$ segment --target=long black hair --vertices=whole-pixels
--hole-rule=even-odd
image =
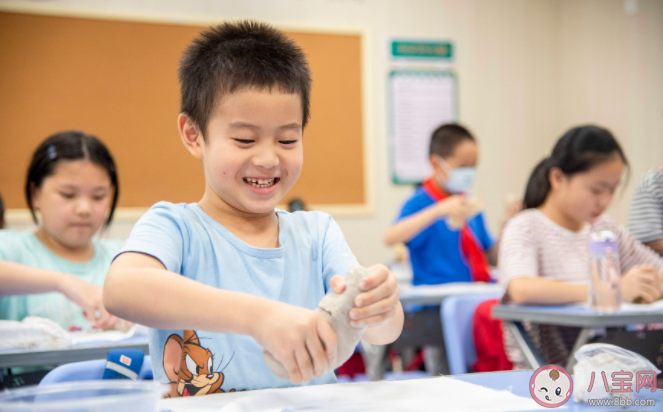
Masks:
[[[119,185],[115,163],[107,147],[96,137],[80,131],[65,131],[53,135],[44,140],[34,153],[28,171],[25,186],[25,194],[27,203],[35,223],[38,222],[32,203],[33,190],[40,188],[45,178],[52,175],[58,162],[62,160],[76,160],[83,159],[94,163],[106,170],[110,178],[114,193],[108,217],[105,223],[106,227],[111,223],[119,195]]]
[[[628,161],[620,145],[609,131],[600,127],[588,125],[570,129],[557,142],[550,156],[544,159],[534,168],[527,185],[524,200],[524,209],[536,208],[542,205],[551,189],[549,176],[551,168],[558,168],[567,176],[584,172],[601,163],[609,160],[617,154],[628,168]]]

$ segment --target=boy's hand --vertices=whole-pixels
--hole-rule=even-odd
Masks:
[[[469,207],[467,199],[461,195],[454,195],[436,203],[437,214],[441,217],[447,216],[459,222],[464,222],[469,216]]]
[[[657,269],[649,265],[637,265],[629,270],[621,279],[622,292],[624,301],[629,303],[633,302],[636,298],[640,298],[646,303],[650,303],[660,298],[663,293],[662,288],[660,273]]]
[[[399,300],[399,291],[396,277],[385,265],[374,265],[369,268],[370,274],[360,285],[362,292],[355,299],[355,307],[349,312],[351,323],[353,327],[371,327],[383,325],[391,320],[395,315]],[[332,289],[337,293],[342,293],[345,289],[345,281],[343,277],[336,275],[331,280]]]
[[[334,361],[336,356],[337,338],[332,328],[326,321],[309,309],[294,306],[279,302],[274,302],[269,311],[260,320],[254,336],[260,345],[284,365],[290,376],[291,382],[295,384],[310,380],[314,377],[320,378]]]

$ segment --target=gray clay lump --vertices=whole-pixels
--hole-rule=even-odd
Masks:
[[[351,326],[349,312],[354,306],[354,299],[361,293],[360,282],[369,275],[369,270],[356,264],[348,272],[345,278],[346,288],[342,295],[331,291],[321,300],[315,312],[330,324],[337,336],[337,351],[336,362],[331,366],[331,370],[336,369],[347,361],[352,355],[361,337],[365,331],[367,327],[357,328]],[[289,381],[289,375],[285,367],[268,352],[263,350],[263,357],[270,370],[280,379]]]

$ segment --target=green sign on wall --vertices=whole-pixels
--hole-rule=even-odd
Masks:
[[[392,57],[418,58],[437,59],[442,59],[451,60],[453,53],[453,46],[451,42],[436,42],[414,41],[392,41],[391,48]]]

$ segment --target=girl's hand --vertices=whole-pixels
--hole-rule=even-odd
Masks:
[[[650,265],[637,265],[629,270],[622,278],[621,281],[623,300],[629,303],[633,302],[635,299],[640,298],[646,303],[650,303],[655,301],[660,298],[663,293],[660,272]]]
[[[282,363],[289,374],[291,382],[295,384],[310,380],[314,377],[320,378],[334,361],[336,356],[337,340],[336,334],[328,323],[318,315],[309,309],[294,306],[279,302],[272,302],[268,312],[258,320],[255,330],[252,334],[258,343],[276,359]]]
[[[374,265],[369,268],[370,275],[361,282],[360,287],[364,292],[359,294],[354,301],[356,307],[349,312],[352,326],[357,327],[371,327],[384,325],[388,322],[395,316],[397,307],[399,302],[399,293],[396,276],[385,265]],[[331,280],[332,289],[337,293],[342,293],[345,289],[345,282],[343,277],[336,275]]]
[[[105,329],[114,326],[119,322],[119,319],[108,313],[103,305],[102,292],[102,288],[69,275],[61,274],[61,278],[59,281],[59,290],[63,293],[65,297],[82,308],[85,318],[92,323],[94,328]]]

